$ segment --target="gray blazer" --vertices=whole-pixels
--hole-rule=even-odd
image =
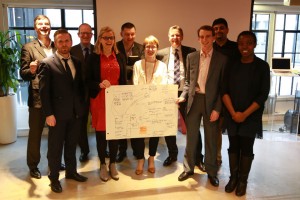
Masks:
[[[40,97],[39,94],[38,89],[39,85],[38,78],[36,78],[36,74],[32,75],[30,71],[30,63],[33,61],[38,60],[40,61],[47,57],[41,45],[38,40],[34,40],[30,42],[23,45],[21,52],[21,62],[20,75],[24,81],[29,81],[28,96],[28,106],[31,107],[41,107]],[[55,46],[54,48],[54,43],[52,42],[51,44],[53,55],[56,50]]]
[[[212,56],[207,77],[205,92],[206,91],[205,97],[206,99],[206,114],[209,116],[213,110],[214,110],[220,113],[222,108],[221,91],[221,87],[225,66],[227,62],[227,57],[218,52],[214,50]],[[187,71],[185,83],[181,97],[187,98],[187,94],[188,96],[187,112],[188,114],[192,105],[195,94],[195,88],[196,88],[199,71],[200,51],[197,51],[192,53],[187,56]]]

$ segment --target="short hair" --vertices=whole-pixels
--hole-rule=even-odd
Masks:
[[[34,28],[36,28],[36,22],[37,20],[46,19],[49,21],[50,26],[51,28],[51,23],[49,18],[45,15],[37,15],[34,20]]]
[[[256,33],[254,33],[251,31],[243,31],[238,35],[237,40],[238,43],[238,39],[239,40],[241,36],[248,36],[252,37],[256,45],[257,43],[257,38],[255,34]]]
[[[78,28],[78,33],[80,33],[80,30],[81,26],[85,25],[89,26],[92,31],[92,28],[90,24],[86,23],[82,23]]]
[[[183,31],[181,27],[177,25],[174,25],[169,28],[169,32],[167,33],[170,33],[170,31],[176,29],[174,30],[178,30],[181,36],[183,36]]]
[[[94,48],[94,52],[97,54],[103,53],[103,47],[100,41],[101,39],[103,34],[107,32],[112,32],[115,38],[115,33],[111,27],[107,26],[103,27],[102,27],[99,32]],[[119,53],[118,49],[116,45],[116,41],[114,39],[113,50],[117,55]]]
[[[215,36],[215,32],[213,27],[208,25],[204,25],[200,27],[197,31],[197,35],[199,38],[199,34],[200,30],[212,31],[210,32],[212,32],[212,36]]]
[[[226,20],[223,18],[218,18],[214,20],[212,26],[214,26],[218,24],[222,24],[227,28],[228,28],[228,24]]]
[[[157,38],[155,36],[151,35],[145,38],[143,43],[144,47],[144,49],[146,45],[150,43],[154,43],[157,47],[158,49],[159,45],[159,42]]]
[[[133,28],[136,29],[134,24],[130,22],[128,22],[124,23],[121,27],[121,31],[122,31],[126,28],[129,29]]]
[[[69,34],[68,30],[61,28],[62,29],[58,29],[54,34],[54,40],[56,40],[56,36],[60,34],[67,34],[71,37],[70,38],[72,42],[72,37],[70,33]]]

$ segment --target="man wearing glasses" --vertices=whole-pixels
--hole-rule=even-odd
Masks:
[[[82,73],[84,82],[86,82],[87,63],[87,59],[89,55],[93,52],[94,47],[95,46],[91,44],[91,39],[93,35],[92,31],[92,27],[88,24],[84,23],[79,26],[78,31],[78,36],[80,39],[80,43],[72,47],[70,53],[81,61]],[[88,138],[87,133],[87,127],[89,112],[89,96],[87,87],[86,85],[85,102],[85,111],[84,116],[82,119],[82,125],[79,138],[78,144],[81,150],[81,153],[79,159],[80,162],[84,162],[88,160],[88,155],[90,151],[89,148]]]

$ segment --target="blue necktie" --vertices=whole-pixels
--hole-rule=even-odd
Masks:
[[[174,84],[178,84],[179,86],[180,82],[180,60],[178,52],[178,49],[175,49],[174,58]]]

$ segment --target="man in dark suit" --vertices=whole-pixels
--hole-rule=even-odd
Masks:
[[[188,54],[197,50],[194,48],[182,45],[183,36],[183,32],[182,28],[177,25],[174,25],[169,28],[168,36],[171,46],[163,49],[159,50],[157,54],[157,58],[162,61],[167,65],[168,69],[168,84],[173,84],[178,84],[178,96],[180,96],[184,85],[186,68],[186,59]],[[170,166],[173,162],[177,161],[178,149],[176,142],[176,136],[166,136],[165,139],[168,149],[169,155],[166,159],[163,164],[165,166]],[[175,75],[174,70],[175,72],[175,59],[176,61],[175,51],[177,51],[179,56],[180,64],[180,80],[176,83],[175,78],[174,80]],[[180,105],[179,110],[184,120],[185,120],[186,106],[186,102],[182,102]]]
[[[228,57],[228,67],[230,67],[234,61],[238,59],[240,56],[239,50],[238,49],[237,42],[236,42],[229,40],[227,36],[229,32],[229,30],[227,21],[223,18],[218,18],[213,21],[212,26],[214,28],[216,36],[216,39],[213,45],[214,49],[218,51]],[[222,146],[223,116],[221,112],[220,121],[219,129],[220,127],[220,129],[218,137],[218,142],[217,147],[218,145],[217,158],[217,162],[218,166],[221,166],[222,162],[222,156],[221,152]]]
[[[82,73],[84,82],[86,81],[87,67],[87,59],[89,55],[93,52],[94,47],[95,46],[91,44],[91,39],[93,35],[92,31],[92,27],[88,24],[84,23],[79,26],[78,31],[78,36],[80,39],[80,43],[72,47],[70,53],[81,61],[82,65]],[[82,119],[82,126],[78,143],[81,150],[81,155],[80,153],[79,161],[84,162],[88,160],[88,153],[90,152],[87,133],[87,127],[89,112],[89,101],[90,101],[87,87],[86,85],[85,104],[85,113]]]
[[[222,107],[222,103],[220,94],[223,72],[228,59],[225,56],[213,49],[213,43],[215,38],[214,29],[210,26],[207,25],[199,27],[198,31],[198,40],[201,46],[201,50],[188,55],[187,60],[187,72],[185,85],[182,93],[177,102],[184,102],[188,94],[187,111],[187,117],[186,121],[187,129],[187,141],[183,164],[184,170],[178,178],[179,182],[185,180],[194,173],[194,169],[196,156],[196,150],[199,138],[199,128],[203,117],[205,144],[205,166],[210,182],[213,186],[219,186],[219,182],[217,175],[218,167],[216,161],[217,152],[218,120]]]
[[[133,66],[135,61],[140,60],[143,54],[144,46],[136,42],[135,43],[136,31],[135,25],[129,22],[125,22],[121,27],[121,32],[120,34],[122,38],[122,40],[118,41],[116,45],[117,45],[118,50],[126,57],[126,68],[127,80],[127,84],[131,85],[132,83]],[[116,159],[116,162],[122,162],[127,155],[126,150],[127,152],[127,139],[123,139],[119,140],[119,152]],[[135,153],[134,146],[132,146],[133,152],[134,155]]]
[[[36,77],[37,68],[41,60],[53,54],[56,50],[54,44],[49,37],[51,29],[50,21],[48,17],[44,15],[37,15],[34,20],[34,27],[37,34],[37,39],[25,44],[22,48],[21,53],[21,63],[20,74],[24,81],[29,81],[28,94],[29,120],[29,129],[27,149],[27,164],[30,170],[31,177],[39,179],[41,178],[41,174],[38,168],[38,163],[39,165],[41,155],[40,154],[41,137],[45,123],[45,117],[42,111],[42,106],[40,98],[39,89],[39,81],[37,75]],[[64,166],[62,163],[61,169],[64,170]]]
[[[54,35],[54,41],[57,51],[51,56],[44,59],[39,66],[39,72],[38,76],[40,80],[39,84],[40,88],[41,101],[43,106],[43,110],[46,117],[46,122],[49,127],[48,144],[48,150],[49,178],[51,182],[50,186],[52,191],[58,193],[63,192],[59,181],[59,171],[62,154],[64,150],[64,158],[66,166],[66,179],[72,179],[81,182],[85,182],[87,178],[77,173],[76,164],[76,147],[80,131],[82,119],[84,112],[84,99],[85,91],[81,70],[81,62],[76,58],[70,55],[70,51],[72,44],[72,38],[66,29],[58,29]]]

